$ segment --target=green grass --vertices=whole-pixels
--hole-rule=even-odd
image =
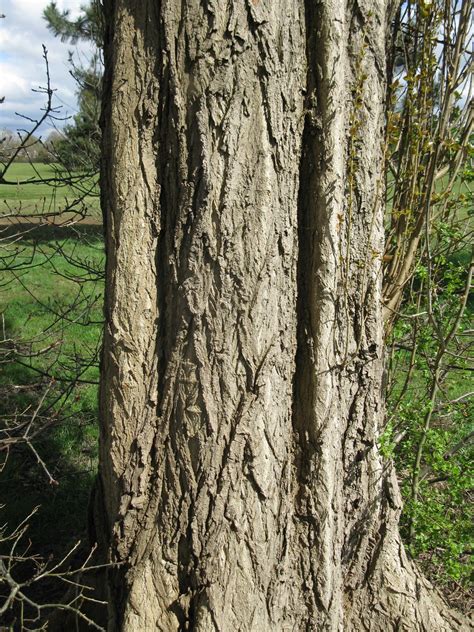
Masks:
[[[96,346],[102,318],[102,302],[103,284],[100,273],[103,263],[103,246],[100,235],[88,235],[78,231],[76,238],[56,239],[49,241],[25,240],[5,246],[0,250],[0,257],[8,257],[11,269],[3,272],[3,286],[0,292],[0,308],[4,316],[7,330],[12,338],[19,340],[19,346],[27,345],[34,353],[60,339],[62,346],[58,361],[62,373],[80,347],[82,353]],[[32,360],[32,369],[46,369],[51,363],[50,353]],[[97,374],[91,369],[84,372],[83,379],[97,378]],[[91,268],[91,272],[82,270],[81,266]],[[99,271],[98,275],[94,273],[94,269]]]
[[[43,462],[58,485],[51,485],[45,472],[28,446],[23,444],[12,451],[0,476],[3,509],[0,514],[0,524],[6,523],[12,530],[25,519],[36,506],[40,508],[29,521],[28,537],[33,541],[32,551],[45,555],[62,555],[74,540],[84,535],[90,489],[96,471],[98,435],[98,351],[101,333],[103,284],[101,273],[104,255],[101,226],[65,227],[27,224],[25,235],[18,240],[9,238],[19,231],[16,225],[0,228],[0,315],[5,339],[0,344],[0,358],[3,362],[0,377],[0,424],[20,414],[19,420],[29,418],[47,392],[40,412],[53,421],[47,430],[35,437],[33,444]],[[4,178],[13,184],[0,184],[0,216],[14,212],[26,217],[59,211],[92,187],[92,181],[83,181],[78,188],[53,185],[44,181],[59,176],[56,165],[14,163]],[[96,195],[86,195],[83,200],[89,220],[100,220],[99,200]],[[71,379],[78,375],[80,381],[71,389]]]
[[[58,485],[52,485],[30,449],[25,445],[12,452],[0,477],[4,507],[0,517],[0,523],[15,527],[38,505],[40,509],[31,520],[28,535],[34,543],[35,552],[61,554],[75,538],[82,536],[85,529],[89,491],[96,470],[98,429],[97,420],[97,384],[99,374],[97,352],[101,334],[103,282],[101,275],[104,253],[100,230],[89,227],[82,227],[65,235],[67,229],[39,227],[32,234],[36,238],[5,244],[0,248],[0,263],[7,263],[10,270],[2,269],[0,290],[0,310],[7,340],[0,344],[0,357],[10,360],[3,364],[0,376],[0,419],[19,413],[31,416],[44,393],[48,391],[42,407],[53,423],[34,440],[34,446]],[[81,381],[69,393],[70,381],[78,372]],[[87,273],[80,268],[85,266],[98,268],[99,274]],[[81,276],[88,279],[84,284],[77,282]],[[18,353],[10,353],[14,345]]]
[[[14,163],[9,168],[4,178],[9,184],[0,184],[0,216],[12,213],[20,213],[24,215],[46,214],[62,211],[67,208],[69,214],[86,208],[89,217],[96,221],[100,219],[100,205],[95,178],[78,178],[74,186],[61,182],[62,174],[58,166],[53,164],[33,163]],[[50,180],[60,180],[55,182]]]

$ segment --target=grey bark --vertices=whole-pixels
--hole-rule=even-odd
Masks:
[[[96,531],[109,560],[120,564],[108,572],[109,630],[159,631],[442,630],[462,629],[462,622],[449,612],[405,556],[397,530],[400,500],[392,467],[379,455],[377,441],[383,420],[381,381],[383,347],[380,301],[382,234],[381,184],[387,2],[283,0],[131,1],[108,0],[105,5],[107,23],[103,190],[107,245],[106,327],[102,366],[100,474]]]

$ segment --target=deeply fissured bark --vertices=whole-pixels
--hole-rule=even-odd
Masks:
[[[105,4],[107,22],[103,194],[107,239],[106,325],[101,390],[101,454],[99,495],[103,516],[96,528],[110,561],[121,563],[108,577],[110,631],[160,631],[449,630],[462,626],[443,606],[405,556],[397,530],[400,501],[393,469],[380,456],[377,445],[383,419],[381,381],[383,348],[380,302],[382,235],[381,179],[385,81],[384,50],[388,19],[386,2],[223,0],[176,2],[108,0]]]

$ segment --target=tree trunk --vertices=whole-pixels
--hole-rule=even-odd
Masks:
[[[108,573],[109,629],[127,632],[192,630],[201,632],[335,630],[449,630],[463,627],[405,557],[397,529],[400,501],[392,466],[381,458],[376,444],[383,424],[381,281],[382,230],[382,147],[384,122],[386,1],[210,0],[206,2],[106,0],[107,21],[103,193],[107,238],[106,324],[101,391],[100,519],[95,526],[110,560],[121,564]]]

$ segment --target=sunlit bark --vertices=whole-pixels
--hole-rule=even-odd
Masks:
[[[97,531],[111,561],[122,564],[108,575],[110,630],[214,631],[353,630],[450,630],[459,626],[405,557],[397,529],[400,501],[393,470],[380,456],[377,444],[383,418],[381,391],[382,356],[381,263],[383,248],[381,195],[382,143],[384,122],[386,2],[360,3],[284,0],[129,2],[105,2],[107,20],[103,198],[107,229],[107,274],[106,325],[101,392],[101,459]]]

